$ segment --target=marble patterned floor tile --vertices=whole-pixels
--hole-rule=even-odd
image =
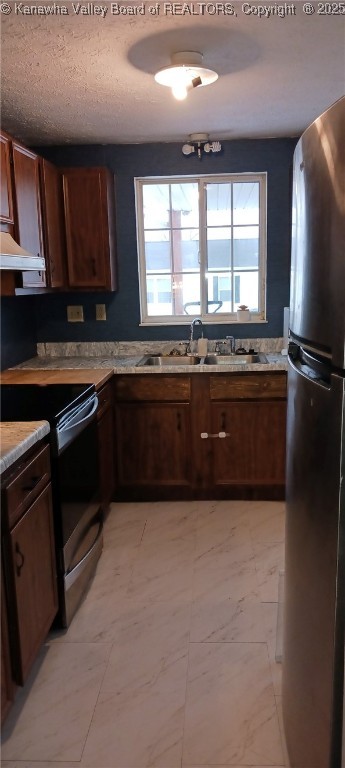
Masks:
[[[284,560],[285,550],[283,542],[263,543],[254,543],[254,550],[255,566],[257,574],[257,579],[258,587],[262,602],[278,602],[278,597],[279,575],[280,571],[284,570]]]
[[[136,691],[145,690],[174,691],[179,688],[185,689],[187,672],[190,624],[190,605],[184,604],[127,601],[123,607],[116,640],[110,655],[101,691],[121,693],[129,690]]]
[[[270,502],[251,502],[249,517],[249,523],[251,535],[254,541],[270,543],[279,542],[283,542],[285,538],[285,502]]]
[[[283,764],[281,740],[276,707],[270,674],[266,643],[202,643],[190,645],[183,755],[183,764],[194,766],[224,765],[273,766]]]
[[[193,507],[189,509],[186,503],[178,502],[166,504],[157,504],[157,512],[149,516],[145,529],[143,539],[143,545],[155,543],[159,545],[166,541],[177,542],[181,539],[194,537],[196,529],[197,513]]]
[[[278,607],[278,603],[262,603],[262,610],[265,633],[270,663],[272,679],[276,697],[281,695],[282,671],[282,664],[276,662],[276,651],[277,629]]]
[[[100,694],[94,714],[82,757],[81,768],[93,768],[95,762],[108,768],[145,768],[149,766],[156,768],[175,768],[181,764],[184,715],[185,689],[172,692],[161,692],[154,690],[128,691],[122,694],[110,693]]]
[[[254,554],[248,530],[242,530],[240,534],[237,530],[220,530],[214,531],[208,535],[205,531],[197,533],[195,548],[195,567],[213,570],[222,568],[231,567],[234,562],[246,563],[254,565]]]
[[[228,598],[239,600],[250,595],[254,595],[258,594],[257,577],[254,560],[241,559],[236,553],[227,553],[226,561],[223,559],[220,567],[217,567],[217,559],[213,557],[213,564],[212,568],[205,564],[204,562],[196,563],[194,570],[193,593],[193,601],[203,599],[208,599],[213,603]]]
[[[67,644],[62,643],[45,646],[36,665],[25,688],[19,692],[2,732],[2,759],[42,761],[67,761],[80,760],[109,656],[111,646],[104,644]]]
[[[194,540],[188,539],[182,539],[178,542],[166,542],[159,547],[156,543],[140,546],[140,552],[134,564],[132,576],[126,596],[144,600],[168,601],[172,600],[185,602],[191,600],[192,594],[194,547]]]
[[[230,529],[235,526],[246,526],[248,522],[248,503],[240,501],[211,501],[202,503],[206,506],[201,506],[198,511],[197,529],[213,530],[220,527]]]
[[[105,526],[103,536],[103,547],[104,551],[112,551],[118,558],[123,560],[123,554],[136,549],[141,544],[143,537],[146,524],[146,520],[141,520],[125,521],[109,527]]]
[[[208,597],[192,602],[191,628],[190,641],[202,643],[219,642],[265,642],[266,638],[264,628],[261,605],[258,596],[250,595],[237,601],[229,598],[212,602]]]

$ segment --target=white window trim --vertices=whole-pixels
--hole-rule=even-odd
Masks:
[[[135,195],[138,262],[140,311],[140,326],[164,326],[189,325],[194,317],[201,317],[204,323],[217,325],[224,324],[238,323],[237,312],[219,315],[215,313],[204,314],[198,313],[181,316],[156,316],[148,315],[147,308],[145,251],[143,211],[143,185],[174,182],[183,183],[189,181],[198,183],[202,179],[210,183],[216,183],[227,179],[232,182],[251,181],[259,181],[259,209],[260,213],[259,220],[259,299],[260,311],[251,313],[251,318],[248,324],[267,323],[266,312],[267,256],[267,172],[250,173],[246,172],[241,173],[182,175],[139,177],[134,177]],[[202,203],[201,207],[200,226],[201,230],[205,207]],[[205,280],[201,280],[201,292],[206,290]],[[204,274],[205,265],[201,264]],[[202,260],[206,256],[202,254]]]

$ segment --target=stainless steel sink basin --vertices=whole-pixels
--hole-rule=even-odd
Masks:
[[[211,354],[206,356],[204,362],[209,365],[238,365],[258,363],[267,363],[267,359],[265,355],[261,353],[256,354],[238,355],[223,355]]]
[[[140,360],[137,366],[157,366],[161,367],[170,366],[184,366],[199,365],[201,357],[192,355],[182,356],[161,356],[147,355],[141,360]]]

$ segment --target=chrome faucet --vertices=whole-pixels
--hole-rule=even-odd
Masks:
[[[188,351],[191,352],[192,350],[192,344],[194,340],[194,327],[197,325],[201,325],[202,330],[203,328],[202,321],[201,319],[200,321],[200,317],[195,317],[192,321],[190,325],[190,334],[188,344]],[[205,335],[204,334],[203,330],[201,331],[201,336]]]
[[[230,354],[235,354],[235,349],[236,341],[234,336],[226,336],[226,340],[229,344]]]

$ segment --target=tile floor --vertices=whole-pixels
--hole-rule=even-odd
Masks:
[[[219,502],[113,504],[106,522],[104,550],[89,590],[68,632],[50,633],[24,691],[20,693],[2,732],[2,768],[201,768],[206,766],[276,768],[288,765],[281,721],[281,665],[275,663],[275,651],[279,570],[283,569],[284,504],[275,502]]]

